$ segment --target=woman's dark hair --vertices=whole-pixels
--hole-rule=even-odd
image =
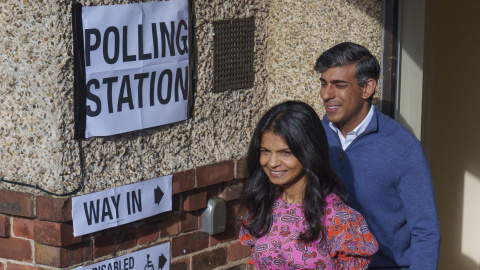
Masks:
[[[370,52],[367,48],[357,44],[349,42],[344,42],[336,45],[324,52],[316,61],[314,69],[319,72],[322,73],[328,69],[334,67],[338,67],[356,64],[356,72],[355,76],[359,85],[360,86],[364,86],[368,79],[373,78],[377,83],[380,75],[380,67],[376,58]]]
[[[254,236],[258,238],[268,233],[272,222],[272,209],[274,202],[280,195],[281,190],[271,182],[260,164],[260,156],[261,140],[264,133],[271,132],[283,138],[293,154],[303,166],[307,181],[302,206],[306,220],[309,226],[307,231],[300,235],[300,239],[304,241],[313,241],[319,238],[320,233],[323,232],[322,220],[325,200],[327,194],[334,193],[345,201],[345,190],[343,184],[331,167],[329,157],[329,151],[327,138],[320,119],[312,107],[303,102],[295,101],[288,101],[274,106],[261,117],[254,131],[249,147],[246,162],[245,176],[247,180],[243,198],[243,206],[247,208],[249,212],[248,222],[244,222],[245,228]]]

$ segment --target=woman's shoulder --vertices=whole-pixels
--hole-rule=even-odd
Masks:
[[[326,226],[333,225],[337,225],[340,223],[346,225],[357,225],[361,224],[362,225],[366,224],[363,215],[348,205],[334,193],[331,193],[326,196],[325,202],[326,204],[324,208],[325,224]],[[332,222],[334,224],[327,224]]]
[[[341,202],[344,202],[334,193],[330,193],[326,195],[325,200],[326,203],[329,204]]]
[[[324,215],[326,224],[328,227],[330,221],[336,217],[341,216],[349,215],[351,214],[358,215],[362,215],[349,206],[341,199],[335,194],[331,193],[326,196],[325,200],[324,211]]]
[[[359,255],[373,255],[378,249],[378,245],[376,239],[370,231],[366,222],[362,215],[357,211],[349,206],[336,195],[334,194],[330,194],[326,197],[325,218],[325,225],[327,232],[327,237],[333,251],[339,252],[343,250],[343,252],[348,252]],[[356,242],[355,248],[359,250],[352,250],[351,243]]]

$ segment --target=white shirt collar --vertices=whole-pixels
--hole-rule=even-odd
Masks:
[[[344,137],[340,130],[331,122],[329,122],[330,129],[331,128],[336,132],[339,138],[342,145],[343,150],[345,150],[350,144],[354,139],[364,132],[371,120],[373,116],[374,109],[372,104],[371,107],[367,115],[361,123],[355,128]]]

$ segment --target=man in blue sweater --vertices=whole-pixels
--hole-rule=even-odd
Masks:
[[[394,120],[378,111],[372,104],[372,98],[380,73],[380,69],[377,59],[364,47],[353,43],[345,42],[337,45],[324,52],[317,60],[315,70],[321,73],[321,94],[326,112],[323,122],[329,143],[332,165],[345,183],[349,201],[352,207],[363,214],[380,247],[379,251],[373,257],[369,269],[401,269],[420,270],[437,269],[439,256],[440,234],[431,174],[420,142],[409,132]]]

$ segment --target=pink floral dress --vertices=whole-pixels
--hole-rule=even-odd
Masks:
[[[256,239],[242,226],[239,237],[242,244],[248,246],[253,246],[249,260],[249,264],[255,264],[257,269],[320,269],[324,270],[339,269],[367,269],[372,256],[379,248],[376,240],[370,231],[362,215],[348,206],[334,194],[329,194],[326,199],[326,204],[324,216],[324,222],[326,241],[320,241],[321,237],[314,242],[306,243],[299,241],[299,234],[305,231],[307,226],[301,205],[286,203],[280,197],[274,202],[273,211],[273,222],[269,233],[260,238]]]

